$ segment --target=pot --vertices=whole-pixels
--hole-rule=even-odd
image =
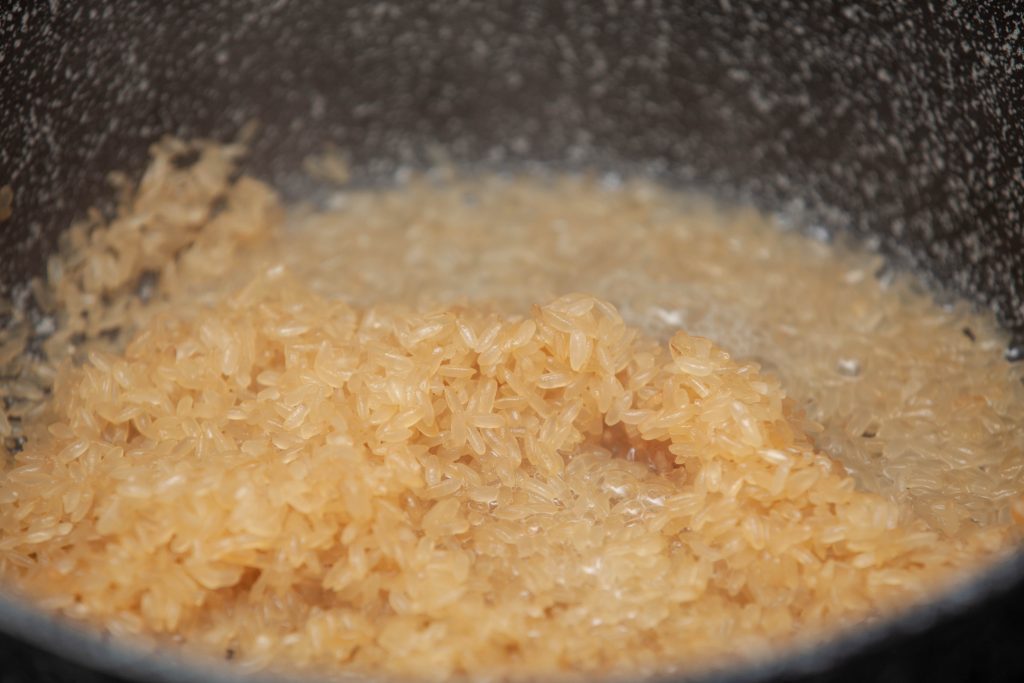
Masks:
[[[60,231],[99,199],[110,196],[105,174],[115,169],[138,174],[150,144],[163,133],[229,139],[250,119],[261,124],[244,169],[268,180],[293,199],[318,192],[301,174],[301,160],[330,143],[348,152],[358,178],[382,178],[399,163],[423,164],[436,144],[461,163],[496,166],[538,161],[555,166],[652,169],[664,179],[786,213],[814,229],[844,230],[877,243],[895,266],[916,271],[943,297],[956,294],[991,309],[1011,336],[1008,358],[1024,356],[1024,48],[1021,16],[994,2],[971,10],[954,2],[908,3],[706,0],[683,3],[649,0],[389,3],[327,0],[212,0],[204,3],[47,2],[15,4],[0,15],[0,184],[14,187],[14,214],[0,226],[0,296],[10,296],[43,269]],[[715,672],[714,681],[1021,680],[1024,674],[1024,553],[1020,552],[947,595],[885,622],[751,668]],[[18,672],[4,681],[233,680],[234,674],[163,654],[147,654],[56,621],[9,598],[0,598],[0,668]]]

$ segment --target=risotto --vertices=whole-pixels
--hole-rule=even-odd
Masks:
[[[1015,547],[1023,507],[1024,387],[993,321],[961,304],[939,306],[909,278],[890,274],[876,254],[810,239],[750,209],[727,208],[644,181],[585,175],[459,177],[450,173],[407,174],[391,189],[340,188],[324,207],[283,206],[269,186],[233,171],[242,146],[164,140],[137,188],[121,179],[122,199],[112,219],[97,212],[69,229],[27,306],[8,301],[0,345],[4,406],[0,426],[7,457],[0,479],[0,575],[7,590],[112,634],[235,660],[240,667],[290,666],[424,678],[518,678],[585,673],[651,675],[755,658],[877,618],[928,596]]]

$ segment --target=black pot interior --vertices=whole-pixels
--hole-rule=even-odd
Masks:
[[[14,215],[0,226],[0,292],[9,292],[39,273],[62,227],[108,193],[105,178],[109,170],[141,171],[149,144],[163,133],[229,139],[250,119],[261,124],[245,169],[269,179],[295,197],[310,191],[297,172],[304,157],[332,143],[349,154],[358,173],[371,178],[402,162],[420,162],[431,145],[441,146],[463,163],[502,164],[533,160],[569,166],[654,167],[668,179],[755,201],[766,209],[792,212],[808,223],[873,237],[897,264],[920,272],[939,290],[957,293],[993,310],[1012,337],[1008,355],[1019,357],[1024,328],[1024,89],[1021,19],[997,2],[969,10],[957,5],[704,0],[685,3],[656,0],[473,2],[400,2],[219,0],[202,3],[52,2],[24,3],[0,15],[0,183],[14,188]],[[1023,623],[1020,571],[1004,569],[995,588],[980,586],[955,619],[927,633],[978,639],[979,624]],[[1024,672],[1019,653],[1004,650],[974,672]],[[856,651],[877,659],[890,650],[876,644]],[[982,654],[1013,640],[984,631],[993,642]],[[892,680],[904,680],[916,670],[896,668]],[[968,673],[950,664],[935,671]]]

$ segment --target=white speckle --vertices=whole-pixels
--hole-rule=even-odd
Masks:
[[[655,306],[650,309],[650,314],[657,318],[666,324],[675,327],[682,327],[684,322],[684,317],[681,311],[677,310],[669,310]]]
[[[617,173],[609,172],[603,175],[601,179],[601,186],[603,189],[612,191],[620,189],[623,184],[622,176]]]
[[[825,227],[821,225],[814,225],[809,228],[809,233],[812,238],[823,243],[828,243],[831,239],[831,232]]]
[[[48,336],[54,333],[55,329],[56,329],[55,322],[51,316],[45,316],[39,320],[35,327],[35,334],[42,336]]]
[[[859,375],[861,371],[861,366],[859,360],[852,358],[840,358],[837,364],[837,371],[841,374],[848,377],[855,377]]]

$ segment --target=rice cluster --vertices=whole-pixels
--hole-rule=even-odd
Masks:
[[[880,493],[948,535],[970,534],[978,527],[1011,523],[1011,508],[1024,491],[1024,363],[1009,364],[1004,357],[1007,341],[990,313],[981,313],[966,303],[922,288],[913,277],[892,270],[880,255],[836,237],[809,238],[792,224],[747,207],[725,205],[640,179],[607,175],[507,176],[481,174],[469,179],[414,175],[394,191],[372,192],[341,188],[323,211],[296,211],[288,218],[287,243],[275,249],[273,255],[318,292],[364,307],[401,300],[427,306],[465,300],[513,314],[575,290],[615,303],[626,322],[665,344],[677,329],[711,339],[738,358],[753,360],[780,379],[788,394],[824,429],[814,443],[849,469],[861,488]]]
[[[1006,475],[992,517],[969,523],[970,506],[955,509],[949,520],[918,514],[917,501],[870,488],[822,447],[839,449],[834,427],[815,401],[790,397],[779,376],[675,325],[630,325],[608,297],[563,292],[520,309],[497,296],[456,300],[441,290],[374,301],[366,287],[399,287],[396,265],[409,254],[377,243],[379,258],[392,258],[376,284],[356,270],[336,270],[338,297],[323,291],[323,258],[304,269],[279,249],[290,240],[274,192],[258,181],[231,175],[240,147],[163,142],[138,190],[127,189],[116,217],[73,228],[35,296],[43,315],[11,310],[6,343],[5,415],[0,431],[11,454],[0,478],[0,574],[5,584],[46,607],[127,638],[148,637],[238,661],[245,667],[296,666],[441,679],[459,676],[518,678],[577,673],[646,675],[763,656],[773,648],[815,639],[922,599],[1011,546],[1018,534],[1011,519],[1021,487]],[[1005,442],[1014,424],[1013,377],[1003,370],[1004,404],[975,394],[948,399],[962,410],[983,407],[999,417],[973,427]],[[519,276],[530,297],[548,287],[539,268]],[[396,192],[377,194],[378,217],[405,205]],[[887,395],[858,407],[879,421]],[[179,169],[174,157],[196,149],[200,161]],[[643,299],[632,295],[622,307],[634,311]],[[992,445],[976,430],[974,446]],[[635,220],[636,203],[620,202]]]

